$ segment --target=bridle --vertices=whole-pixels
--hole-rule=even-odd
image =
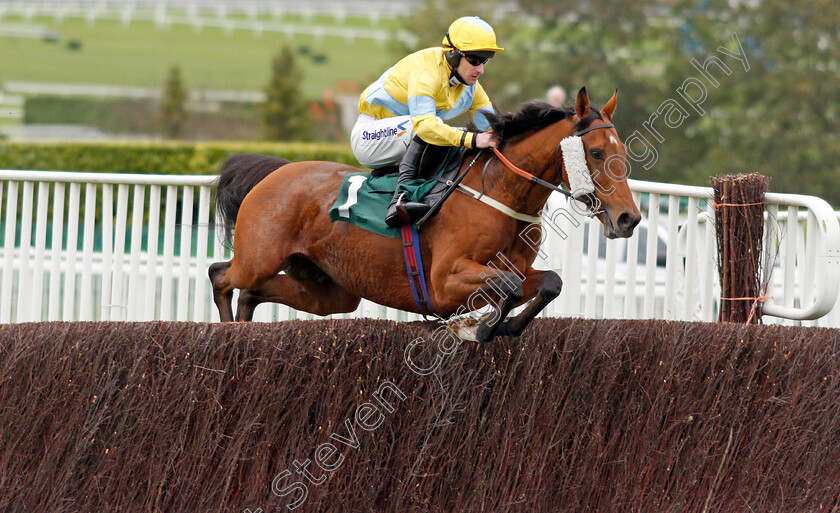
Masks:
[[[597,129],[608,128],[612,128],[615,126],[611,123],[603,123],[603,124],[592,126],[581,130],[577,130],[573,132],[572,136],[579,136],[585,134],[589,132]]]
[[[567,197],[584,203],[589,210],[588,217],[595,217],[607,211],[600,206],[600,201],[595,197],[594,193],[587,193],[576,196],[570,191],[554,185],[531,174],[510,162],[497,148],[493,147],[492,150],[499,159],[508,169],[532,182],[559,193]],[[572,136],[579,136],[598,129],[615,127],[612,123],[604,123],[583,129],[574,131]],[[556,173],[562,177],[562,164],[560,160],[561,148],[560,142],[558,142],[555,152],[555,159]]]

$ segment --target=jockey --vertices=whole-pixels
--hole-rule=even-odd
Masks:
[[[491,26],[478,17],[462,17],[453,22],[443,39],[443,47],[425,49],[409,55],[398,62],[362,93],[359,103],[359,116],[351,134],[351,147],[358,161],[364,166],[375,168],[400,162],[397,188],[389,206],[385,221],[390,226],[400,226],[422,217],[431,207],[423,203],[402,201],[400,185],[419,177],[420,160],[427,145],[479,148],[495,147],[498,142],[497,136],[487,131],[489,124],[482,112],[494,112],[489,98],[478,81],[488,60],[503,49],[497,46],[495,34]],[[453,118],[468,109],[481,133],[472,133],[447,125],[441,120]]]

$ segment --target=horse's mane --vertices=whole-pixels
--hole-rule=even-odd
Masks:
[[[521,105],[518,111],[498,114],[484,113],[489,122],[492,129],[498,135],[503,143],[520,134],[538,130],[561,120],[571,120],[575,114],[575,107],[571,105],[555,107],[543,101],[530,101]],[[590,115],[579,123],[577,129],[587,128],[594,119],[603,119],[601,112],[590,106]],[[474,125],[470,124],[469,130],[476,130]]]

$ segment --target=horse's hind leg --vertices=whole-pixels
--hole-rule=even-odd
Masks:
[[[357,308],[361,297],[352,294],[325,275],[321,278],[316,280],[297,281],[287,274],[274,276],[258,287],[240,291],[236,317],[236,321],[248,321],[252,320],[256,306],[265,302],[281,303],[293,308],[299,310],[322,316],[334,313],[341,313],[352,312]]]
[[[226,262],[219,262],[212,264],[209,268],[208,274],[213,288],[213,298],[219,312],[221,322],[233,322],[232,302],[233,288],[227,279],[227,274],[232,262],[228,261]]]

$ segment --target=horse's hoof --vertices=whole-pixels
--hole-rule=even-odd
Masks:
[[[492,337],[489,337],[487,333],[491,328],[486,325],[480,325],[478,330],[476,330],[476,340],[480,343],[484,344],[492,342],[495,338],[502,337],[518,337],[519,335],[512,332],[508,323],[508,321],[503,321],[496,329]],[[484,330],[480,329],[484,327]]]
[[[463,341],[478,341],[477,336],[479,325],[478,321],[470,317],[467,317],[447,322],[447,328]]]
[[[490,327],[486,324],[493,314],[492,312],[487,312],[477,319],[469,315],[450,320],[446,322],[447,328],[462,340],[477,342],[484,344],[491,342],[499,334],[498,332],[492,337],[488,337],[487,332]],[[499,328],[506,327],[505,322]]]
[[[490,343],[494,340],[497,335],[497,332],[491,335],[490,332],[492,328],[488,324],[480,323],[476,331],[476,341],[481,344],[486,344]]]
[[[512,334],[509,328],[508,321],[503,321],[499,326],[495,334],[495,337],[508,336],[517,336]]]
[[[495,338],[495,335],[491,337],[485,332],[488,330],[482,330],[479,328],[476,333],[475,341],[480,344],[483,345],[487,344],[492,343]]]

